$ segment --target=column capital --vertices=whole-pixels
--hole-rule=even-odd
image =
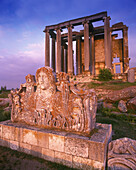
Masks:
[[[60,30],[62,32],[64,31],[60,28],[62,27],[57,26],[59,27],[55,28],[55,32],[56,31]]]
[[[42,32],[49,33],[49,29],[45,28],[46,29]]]
[[[74,26],[70,24],[66,26],[67,30],[69,28],[72,28],[73,30]]]
[[[83,27],[84,25],[85,24],[89,24],[89,21],[86,21],[86,20],[82,22]]]
[[[111,17],[109,16],[107,17],[103,17],[103,23],[106,19],[111,20]]]

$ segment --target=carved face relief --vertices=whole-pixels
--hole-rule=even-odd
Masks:
[[[40,72],[38,76],[38,83],[39,85],[42,90],[47,90],[48,89],[50,85],[49,86],[49,81],[47,76],[46,73],[42,72]]]

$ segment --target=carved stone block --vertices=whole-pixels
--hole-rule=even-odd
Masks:
[[[37,70],[36,75],[36,82],[35,80],[35,76],[28,74],[26,77],[26,83],[22,84],[21,85],[19,90],[12,90],[9,96],[12,102],[12,109],[11,118],[12,122],[18,122],[49,129],[63,130],[66,131],[84,134],[90,134],[91,130],[95,128],[96,116],[96,112],[97,104],[95,92],[93,89],[89,90],[79,90],[76,88],[74,83],[70,83],[68,77],[67,73],[58,73],[57,78],[58,76],[58,82],[55,82],[55,78],[53,74],[52,69],[48,67],[42,67]]]

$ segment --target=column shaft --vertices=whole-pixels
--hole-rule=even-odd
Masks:
[[[62,44],[61,51],[61,71],[64,72],[64,63],[65,65],[64,60],[64,46]]]
[[[61,71],[61,30],[59,29],[57,29],[57,34],[56,39],[57,43],[56,48],[56,73],[62,72]]]
[[[90,57],[89,42],[89,25],[86,21],[84,24],[84,59],[85,71],[89,71],[89,67],[90,59],[89,61]]]
[[[52,37],[52,67],[55,73],[55,39],[56,38]]]
[[[111,39],[110,24],[110,17],[105,17],[104,20],[104,41],[105,55],[105,67],[108,68],[112,68],[112,62],[111,47]]]
[[[123,30],[123,71],[125,72],[129,66],[129,62],[128,51],[128,27],[125,27]]]
[[[68,26],[68,73],[73,73],[73,50],[72,37],[72,26]]]
[[[50,31],[46,30],[45,35],[45,66],[50,66],[50,37],[49,32]]]
[[[90,64],[92,67],[91,66],[92,70],[90,71],[92,71],[92,75],[95,75],[95,48],[94,39],[94,35],[91,35],[90,37],[91,51]]]
[[[81,63],[82,65],[81,56],[81,38],[78,36],[77,35],[76,42],[76,72],[77,74],[81,74],[82,70],[82,68]]]

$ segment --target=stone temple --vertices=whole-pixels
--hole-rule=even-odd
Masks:
[[[107,12],[101,12],[101,13],[71,20],[54,25],[46,26],[44,31],[45,33],[45,66],[50,66],[53,68],[54,72],[58,73],[62,71],[70,74],[74,74],[75,69],[77,74],[87,73],[87,75],[99,75],[99,68],[107,68],[111,69],[112,73],[117,73],[115,68],[117,65],[120,66],[120,72],[125,73],[129,68],[128,44],[128,27],[121,22],[115,24],[110,27],[110,16],[107,15]],[[76,42],[76,51],[73,55],[73,42]],[[117,30],[122,33],[122,38],[118,38]],[[100,22],[103,22],[102,26],[96,27],[94,25]],[[113,63],[114,58],[119,58],[119,62]],[[79,26],[84,27],[84,29],[79,30]],[[76,64],[74,64],[74,57],[75,55]]]

